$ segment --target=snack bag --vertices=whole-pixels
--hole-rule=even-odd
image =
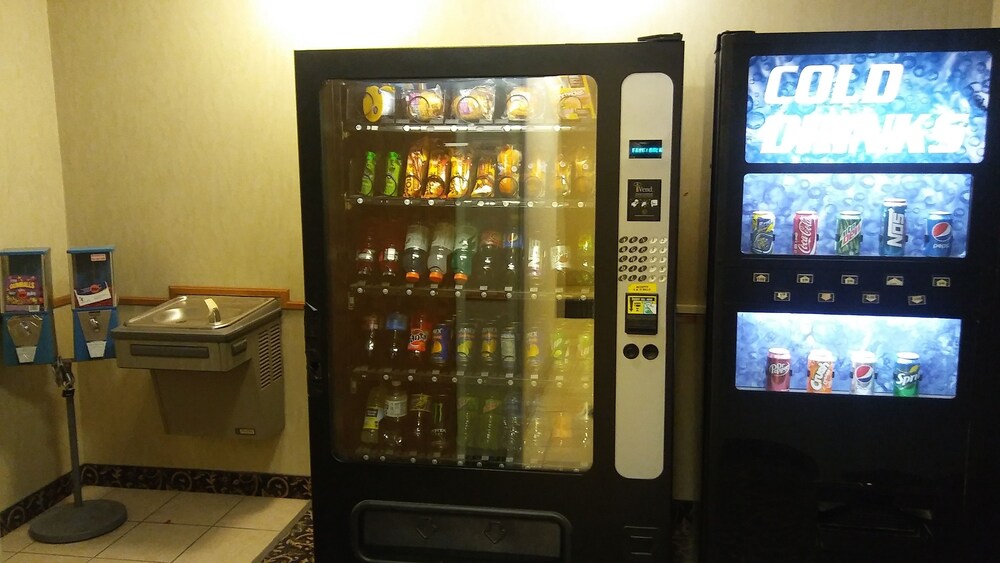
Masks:
[[[490,154],[485,154],[479,157],[477,168],[477,173],[475,185],[470,196],[476,198],[490,198],[495,196],[495,158]]]
[[[481,121],[492,122],[495,104],[496,90],[494,80],[488,79],[467,88],[460,88],[456,91],[452,104],[452,117],[468,122],[477,122]]]
[[[428,87],[424,84],[419,84],[415,87],[411,86],[406,89],[404,93],[404,97],[407,105],[407,113],[411,119],[422,122],[428,122],[443,117],[444,103],[443,93],[439,84],[432,87]]]
[[[426,178],[428,166],[428,144],[425,140],[421,140],[412,146],[407,156],[406,171],[404,182],[403,197],[411,198],[420,197],[423,191],[425,178]]]
[[[578,75],[569,75],[560,77],[560,83],[558,99],[557,113],[560,119],[566,121],[574,121],[594,119],[596,114],[591,82],[589,77]]]
[[[502,197],[517,197],[519,193],[520,175],[522,152],[512,145],[508,144],[503,146],[498,153],[496,171],[497,181],[496,185],[498,194]]]
[[[472,157],[471,152],[464,148],[453,148],[451,152],[451,164],[450,168],[451,176],[449,183],[449,187],[448,198],[463,198],[469,195],[470,178],[472,163]]]
[[[423,198],[442,198],[446,196],[447,186],[446,186],[450,164],[450,158],[447,150],[443,146],[439,146],[431,151]]]

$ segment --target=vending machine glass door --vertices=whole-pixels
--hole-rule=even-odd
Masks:
[[[325,167],[329,219],[327,237],[336,258],[327,265],[333,285],[333,346],[340,361],[331,367],[334,456],[347,462],[424,464],[532,470],[586,471],[592,464],[596,156],[598,85],[589,75],[406,80],[329,80],[322,93]]]

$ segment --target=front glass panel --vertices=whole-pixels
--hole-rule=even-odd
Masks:
[[[335,299],[346,303],[345,312],[333,320],[341,336],[334,351],[334,452],[339,458],[372,463],[428,463],[512,469],[583,471],[592,463],[594,258],[597,83],[587,75],[411,81],[330,81],[326,87],[325,145],[328,200],[342,207],[331,214],[330,254],[342,258],[329,264]]]
[[[748,174],[744,177],[743,192],[741,251],[745,254],[773,254],[809,256],[861,256],[965,258],[972,194],[972,174],[886,174],[864,173],[812,174],[773,174]]]
[[[864,396],[940,398],[954,398],[956,393],[961,326],[961,319],[936,318],[753,312],[738,312],[737,319],[735,386],[742,390],[810,393],[818,396],[831,393]]]
[[[745,160],[750,163],[978,163],[984,159],[987,109],[990,93],[991,54],[987,52],[916,52],[780,55],[752,56],[749,61]]]

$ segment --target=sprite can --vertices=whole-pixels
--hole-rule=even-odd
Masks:
[[[861,212],[857,211],[842,211],[838,214],[837,227],[836,254],[843,256],[856,256],[860,255],[862,238],[862,225]]]
[[[395,197],[399,195],[399,190],[398,186],[402,165],[400,154],[394,151],[387,152],[385,185],[383,191],[383,196]]]
[[[757,210],[752,213],[751,218],[751,235],[750,240],[751,252],[754,254],[771,254],[773,250],[775,235],[774,231],[775,225],[775,217],[774,213],[769,211]]]
[[[896,360],[893,372],[893,392],[894,396],[905,397],[915,397],[919,394],[918,390],[919,382],[921,378],[920,365],[920,355],[910,352],[901,352],[896,354]]]

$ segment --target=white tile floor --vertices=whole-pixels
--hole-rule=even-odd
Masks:
[[[253,563],[266,553],[300,517],[308,507],[308,501],[304,500],[151,490],[98,487],[83,487],[84,499],[106,498],[119,501],[126,505],[129,520],[121,527],[103,536],[72,544],[46,544],[35,542],[28,535],[30,523],[23,525],[0,539],[0,563],[162,562],[193,563]]]

